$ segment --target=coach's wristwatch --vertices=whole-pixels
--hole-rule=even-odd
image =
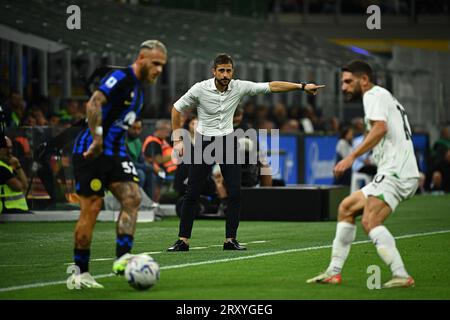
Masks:
[[[304,91],[307,84],[308,83],[302,82],[299,84],[301,85],[300,89],[303,91]]]

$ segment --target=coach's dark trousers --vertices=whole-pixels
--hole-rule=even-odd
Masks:
[[[225,210],[226,220],[226,230],[225,234],[226,238],[236,238],[239,224],[241,194],[241,165],[237,163],[236,158],[237,142],[234,140],[234,147],[228,152],[233,152],[232,161],[227,161],[224,157],[223,162],[217,162],[220,166],[228,196],[228,205]],[[205,163],[205,159],[201,156],[201,163],[192,162],[189,169],[188,183],[186,193],[182,207],[180,220],[179,237],[183,237],[190,238],[194,219],[196,214],[195,209],[205,182],[212,169],[213,164],[209,164]],[[225,157],[227,141],[230,142],[226,137],[211,137],[209,141],[199,134],[196,134],[196,147],[201,146],[202,154],[206,147],[218,139],[222,139],[223,143],[223,153]]]

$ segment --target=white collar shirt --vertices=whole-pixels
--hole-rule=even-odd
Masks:
[[[265,94],[270,92],[269,83],[257,83],[249,81],[237,80],[232,79],[224,92],[220,92],[216,87],[214,78],[195,83],[174,105],[175,109],[180,112],[192,107],[197,107],[198,121],[197,132],[205,136],[223,136],[233,132],[233,116],[236,109],[241,100],[245,96],[251,96],[259,94]]]

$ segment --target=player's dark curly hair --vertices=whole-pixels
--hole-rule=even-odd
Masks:
[[[219,64],[231,64],[232,66],[234,65],[233,60],[230,55],[229,55],[225,53],[219,53],[215,58],[213,62],[213,66],[214,70]]]
[[[366,62],[362,60],[353,60],[343,67],[342,67],[341,71],[345,72],[350,72],[359,76],[362,75],[367,75],[369,79],[369,81],[374,82],[374,75],[373,70],[369,63]]]

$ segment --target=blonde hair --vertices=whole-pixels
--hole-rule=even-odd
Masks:
[[[165,45],[161,42],[158,40],[147,40],[140,44],[140,49],[151,49],[149,50],[155,49],[159,50],[165,54],[166,56],[167,54],[167,49]]]

